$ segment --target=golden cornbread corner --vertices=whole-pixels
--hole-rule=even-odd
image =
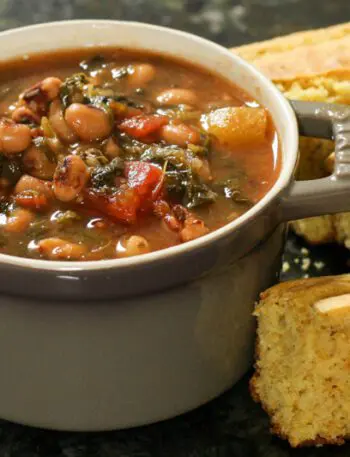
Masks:
[[[253,64],[275,83],[288,99],[350,104],[350,23],[347,23],[323,29],[296,33],[266,41],[235,48],[232,51]],[[350,213],[343,213],[339,215],[316,217],[300,221],[296,221],[291,224],[296,233],[302,236],[310,243],[315,244],[336,241],[350,248]],[[333,152],[334,146],[333,141],[305,138],[300,138],[300,163],[296,178],[302,180],[319,178],[329,174],[329,163],[326,159]]]
[[[343,444],[345,440],[350,438],[350,274],[341,276],[323,277],[286,282],[272,287],[263,293],[254,313],[258,321],[255,371],[250,384],[252,396],[256,401],[260,402],[271,418],[272,432],[289,441],[292,447],[328,444]]]

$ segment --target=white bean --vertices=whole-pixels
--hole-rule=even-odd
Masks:
[[[38,249],[41,254],[45,257],[51,260],[78,260],[82,258],[86,252],[86,247],[82,245],[75,243],[69,242],[60,238],[53,237],[40,240],[38,243]]]
[[[31,141],[31,133],[29,127],[21,124],[17,124],[12,121],[6,119],[2,119],[0,123],[0,149],[5,155],[10,156],[19,153],[23,151],[30,145]]]
[[[138,64],[133,66],[133,70],[128,76],[128,81],[129,85],[136,88],[139,87],[143,87],[155,78],[156,70],[154,66],[150,64]]]
[[[157,97],[157,102],[162,105],[175,105],[182,104],[191,105],[195,105],[199,102],[196,95],[192,90],[186,89],[176,88],[172,88],[162,91]]]
[[[132,235],[124,242],[119,241],[116,249],[118,257],[129,257],[144,254],[150,252],[151,248],[147,240],[143,236]]]
[[[76,142],[78,139],[77,135],[74,132],[67,124],[64,118],[62,106],[58,99],[53,101],[50,105],[49,114],[49,119],[51,127],[61,140],[69,144]]]
[[[180,145],[178,146],[185,147],[188,143],[194,144],[198,144],[200,141],[200,136],[199,132],[189,126],[185,124],[179,124],[175,125],[173,124],[169,124],[162,127],[160,131],[160,136],[166,143]]]
[[[22,160],[25,170],[31,175],[38,178],[44,179],[48,179],[52,178],[56,167],[55,163],[50,161],[47,156],[43,150],[33,145],[23,155]]]
[[[57,199],[65,202],[74,200],[84,188],[89,178],[89,173],[87,167],[84,162],[79,156],[73,155],[67,155],[62,163],[58,165],[54,174],[53,183],[53,191]]]

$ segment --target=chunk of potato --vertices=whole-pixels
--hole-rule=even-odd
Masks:
[[[218,109],[213,111],[208,114],[202,116],[201,123],[204,130],[213,135],[223,144],[232,147],[237,146],[258,144],[264,141],[266,137],[268,119],[266,110],[262,108],[251,108],[244,106],[239,107],[227,107]]]

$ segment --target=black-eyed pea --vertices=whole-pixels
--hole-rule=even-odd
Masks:
[[[0,121],[0,150],[4,155],[9,156],[23,152],[30,145],[31,141],[31,132],[28,126],[20,124],[17,124],[10,120],[4,119]]]
[[[40,254],[44,257],[50,260],[78,260],[82,258],[88,252],[85,246],[80,244],[69,242],[60,238],[56,237],[52,237],[41,240],[37,243],[37,247]]]
[[[48,118],[50,123],[51,127],[59,138],[66,143],[70,144],[76,142],[78,138],[74,131],[69,127],[65,120],[63,113],[62,105],[58,99],[55,99],[50,105]]]
[[[35,177],[42,179],[49,179],[53,177],[56,167],[56,163],[49,160],[46,154],[43,150],[33,144],[29,149],[27,149],[23,155],[22,160],[23,165],[26,172]]]
[[[109,136],[112,130],[112,123],[110,118],[106,112],[100,109],[90,105],[86,105],[79,103],[73,103],[65,110],[65,120],[70,129],[83,141],[90,142],[103,139]]]
[[[60,89],[62,82],[59,78],[55,77],[48,77],[41,81],[40,86],[41,89],[45,94],[48,100],[50,101],[57,97],[58,97]]]
[[[182,242],[190,241],[205,235],[205,234],[209,233],[209,229],[205,225],[203,221],[194,217],[190,216],[184,222],[184,228],[180,232],[180,238]]]
[[[26,209],[21,208],[17,208],[11,212],[11,213],[7,218],[4,228],[5,232],[16,233],[21,233],[26,231],[34,218],[34,214],[30,211]]]
[[[34,191],[40,194],[44,194],[46,197],[51,198],[52,196],[51,182],[42,180],[29,175],[22,175],[22,176],[17,183],[14,190],[14,194],[17,194],[28,191]]]
[[[25,105],[21,105],[16,108],[12,113],[12,119],[13,121],[18,123],[25,122],[29,122],[35,124],[40,124],[40,116],[27,106]]]
[[[73,155],[69,155],[64,158],[63,162],[57,165],[53,179],[53,191],[55,196],[58,200],[66,202],[74,200],[84,188],[89,178],[89,174],[87,166],[79,156]]]
[[[198,144],[200,141],[200,136],[199,132],[189,126],[185,124],[169,124],[162,127],[160,132],[160,136],[162,140],[169,144],[175,144],[179,146],[184,147],[188,144]]]
[[[156,74],[156,70],[154,66],[150,64],[144,63],[146,64],[139,64],[133,65],[132,70],[128,76],[128,84],[132,87],[136,88],[145,86],[155,78]]]
[[[187,89],[175,88],[171,88],[161,92],[156,99],[159,104],[164,105],[176,105],[183,104],[187,105],[194,106],[198,103],[198,98],[194,91]]]
[[[139,255],[147,253],[151,251],[150,246],[148,242],[143,236],[133,235],[125,240],[119,241],[117,245],[116,250],[117,257],[130,257]]]

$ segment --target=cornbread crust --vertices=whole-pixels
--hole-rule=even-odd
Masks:
[[[255,65],[272,80],[287,98],[310,101],[350,104],[350,22],[328,28],[297,33],[259,43],[254,43],[231,50]],[[350,213],[344,213],[337,215],[316,217],[300,221],[296,221],[291,224],[295,232],[305,238],[309,243],[317,244],[336,241],[350,248]],[[328,175],[326,159],[334,151],[334,145],[332,141],[309,138],[300,138],[300,161],[296,176],[300,180],[320,178]]]
[[[253,399],[261,404],[270,417],[273,433],[289,441],[292,447],[331,444],[342,445],[345,440],[350,438],[350,384],[347,380],[350,373],[350,367],[347,347],[350,341],[350,306],[340,311],[318,313],[313,306],[321,299],[350,293],[350,275],[341,275],[292,281],[279,284],[262,293],[254,313],[258,321],[255,372],[250,382],[250,388]],[[323,402],[331,401],[331,406],[322,411]],[[344,374],[344,378],[338,377],[339,373]]]

